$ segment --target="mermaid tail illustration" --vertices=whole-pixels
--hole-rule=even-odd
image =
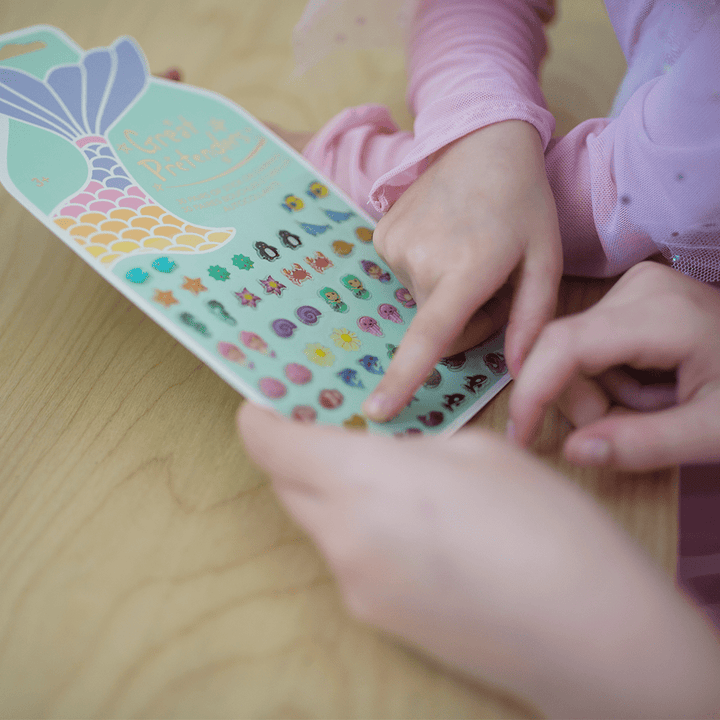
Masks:
[[[56,134],[74,145],[83,153],[88,164],[89,180],[83,189],[65,200],[50,214],[54,223],[101,263],[110,263],[121,257],[154,250],[198,253],[218,248],[231,239],[235,231],[230,228],[206,228],[189,223],[165,209],[151,198],[134,182],[108,142],[107,133],[130,105],[147,87],[147,71],[139,49],[129,39],[120,39],[110,47],[87,52],[79,63],[54,68],[43,82],[26,72],[5,67],[0,68],[0,114]]]

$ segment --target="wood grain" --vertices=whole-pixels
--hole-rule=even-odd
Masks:
[[[349,718],[533,717],[532,710],[496,689],[464,681],[349,618],[325,563],[277,502],[263,474],[251,466],[235,434],[234,415],[241,398],[102,279],[0,189],[0,699],[0,717]],[[337,61],[338,82],[332,87],[291,81],[290,33],[304,5],[301,0],[166,2],[66,0],[60,4],[26,0],[0,4],[0,31],[6,32],[41,22],[59,26],[85,48],[108,44],[123,33],[137,38],[156,72],[178,64],[189,82],[225,94],[259,117],[298,131],[312,131],[346,105],[385,102],[405,128],[410,126],[404,96],[403,58],[384,51],[363,52]],[[624,65],[600,1],[561,2],[561,19],[551,31],[552,55],[544,74],[549,100],[563,131],[585,117],[606,113]],[[551,412],[536,449],[595,496],[671,572],[675,546],[675,484],[672,472],[630,477],[571,469],[557,458],[565,422]],[[602,295],[608,283],[568,281],[563,290],[563,310],[578,309]],[[475,421],[502,430],[508,417],[505,391]]]

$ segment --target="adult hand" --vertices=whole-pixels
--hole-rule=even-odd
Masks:
[[[720,706],[720,655],[711,631],[627,537],[578,488],[518,448],[489,433],[463,431],[450,438],[397,439],[293,422],[246,403],[239,414],[240,429],[250,456],[271,475],[277,495],[316,542],[335,573],[348,606],[357,617],[404,639],[471,677],[497,683],[557,717],[696,717]]]
[[[511,372],[516,373],[542,327],[553,317],[562,269],[562,252],[554,198],[546,176],[543,151],[538,132],[528,122],[512,120],[496,123],[465,136],[444,150],[380,221],[373,235],[376,249],[411,292],[419,308],[385,375],[363,408],[374,421],[385,421],[400,412],[441,357],[472,347],[503,325],[508,317],[510,293],[502,291],[496,303],[485,305],[511,279],[515,287],[506,340],[506,355]]]
[[[556,320],[544,328],[516,380],[510,396],[510,415],[514,436],[521,445],[530,442],[548,404],[557,399],[565,415],[578,428],[567,438],[564,449],[568,460],[580,464],[605,464],[628,470],[646,470],[682,463],[720,459],[720,292],[663,265],[645,261],[628,270],[600,302],[583,313]],[[674,383],[644,386],[622,367],[674,372]]]

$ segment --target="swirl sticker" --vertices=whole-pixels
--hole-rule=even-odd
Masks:
[[[296,315],[301,322],[306,325],[313,325],[317,323],[319,318],[322,314],[320,311],[313,307],[308,305],[302,305],[296,311]]]
[[[288,338],[292,336],[297,326],[289,320],[281,318],[273,321],[272,324],[272,328],[276,335],[282,338]]]

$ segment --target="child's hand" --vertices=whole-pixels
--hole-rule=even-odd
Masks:
[[[720,459],[720,292],[655,262],[643,262],[629,270],[596,306],[580,314],[557,320],[545,328],[524,364],[510,396],[510,414],[516,440],[522,445],[530,441],[548,404],[556,399],[571,422],[579,428],[567,438],[564,451],[569,460],[580,464],[606,464],[629,470],[647,470],[675,464]],[[621,367],[675,372],[675,384],[642,386]],[[612,407],[613,400],[624,407]]]
[[[554,717],[697,717],[720,702],[718,646],[709,630],[675,593],[671,583],[654,570],[633,545],[579,489],[519,449],[492,434],[466,430],[448,439],[427,438],[402,440],[292,422],[246,403],[240,413],[239,424],[249,455],[270,473],[278,496],[317,543],[336,574],[347,604],[357,617],[401,637],[470,676],[499,684],[522,696]]]
[[[448,147],[410,187],[380,221],[374,235],[376,249],[410,291],[420,308],[380,383],[364,408],[369,417],[381,422],[399,413],[441,357],[471,347],[489,336],[506,321],[508,301],[480,310],[507,282],[514,270],[515,293],[506,340],[506,354],[511,372],[516,373],[542,327],[553,317],[562,269],[562,254],[555,201],[546,177],[543,151],[536,128],[520,120],[496,123],[464,137]]]

